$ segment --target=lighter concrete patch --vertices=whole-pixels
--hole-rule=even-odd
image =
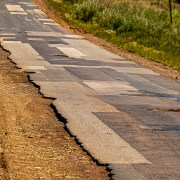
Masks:
[[[18,2],[19,4],[30,5],[34,5],[34,3],[30,2]]]
[[[138,93],[138,89],[135,88],[131,86],[126,82],[116,81],[84,81],[85,85],[86,84],[94,90],[101,95],[112,95],[129,94],[136,94]]]
[[[42,38],[27,38],[28,40],[33,41],[44,41],[44,39]]]
[[[11,14],[22,15],[27,15],[27,13],[25,12],[10,12]]]
[[[56,32],[47,32],[33,31],[26,31],[29,37],[30,36],[38,36],[51,37],[61,37],[64,36],[60,33]]]
[[[37,14],[43,15],[47,15],[39,9],[34,9],[33,11]]]
[[[2,46],[6,49],[8,49],[11,53],[10,58],[14,60],[19,66],[19,67],[24,66],[48,66],[50,63],[46,61],[41,61],[44,59],[39,54],[31,45],[27,43],[23,43],[20,41],[2,41]]]
[[[48,22],[50,23],[45,22],[42,24],[47,25],[59,25],[57,23],[53,22]]]
[[[4,36],[15,36],[15,34],[9,33],[4,33],[0,35]]]
[[[11,39],[12,39],[12,40],[17,38],[13,37],[3,37],[4,42],[5,41]]]
[[[9,11],[20,12],[24,12],[24,8],[23,10],[20,5],[15,5],[7,4],[6,6]]]
[[[13,14],[26,15],[28,14],[24,11],[24,10],[20,5],[16,5],[6,4],[6,8],[11,12],[9,13]]]
[[[151,70],[143,68],[139,68],[129,67],[113,67],[111,68],[118,72],[125,73],[129,73],[142,74],[155,75],[159,75]]]
[[[38,7],[38,6],[33,4],[30,4],[26,6],[33,7]]]
[[[43,21],[48,21],[53,22],[53,20],[52,19],[42,18],[38,18],[38,20]]]
[[[86,55],[74,48],[59,47],[56,47],[63,52],[65,54],[70,57],[79,58],[86,56]]]

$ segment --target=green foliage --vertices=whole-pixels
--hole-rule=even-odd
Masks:
[[[173,22],[176,24],[178,24],[180,27],[180,12],[179,11],[175,9],[175,10],[172,11]]]
[[[64,4],[65,3],[69,3],[74,4],[78,2],[78,0],[62,0]]]
[[[98,13],[99,7],[97,3],[98,2],[91,0],[93,1],[87,0],[89,1],[84,2],[81,4],[77,4],[76,15],[77,19],[81,20],[85,22],[90,21],[93,19],[94,16],[95,18],[97,11]]]

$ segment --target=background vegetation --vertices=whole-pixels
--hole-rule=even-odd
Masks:
[[[87,30],[97,36],[108,41],[118,45],[125,49],[138,54],[145,57],[162,63],[180,69],[180,5],[173,3],[172,9],[173,23],[172,25],[170,21],[169,11],[168,0],[121,0],[47,0],[56,10],[60,11],[62,15],[69,23],[73,25]]]

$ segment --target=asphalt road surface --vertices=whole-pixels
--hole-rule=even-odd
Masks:
[[[67,126],[71,133],[76,136],[86,150],[101,163],[108,164],[114,174],[114,179],[124,180],[161,179],[180,180],[180,138],[179,134],[180,130],[180,83],[166,78],[150,70],[144,68],[134,63],[109,52],[89,42],[65,29],[50,19],[30,0],[0,0],[0,40],[4,48],[11,52],[11,59],[26,72],[33,72],[30,76],[31,80],[40,87],[40,91],[44,96],[49,97],[56,98],[53,103],[59,113],[67,119]]]

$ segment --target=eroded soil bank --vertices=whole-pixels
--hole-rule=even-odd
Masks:
[[[88,156],[68,133],[64,129],[64,124],[57,119],[53,110],[50,106],[52,100],[43,98],[38,92],[38,89],[36,88],[28,81],[27,74],[16,68],[12,62],[8,58],[9,53],[5,52],[0,46],[0,156],[0,179],[19,179],[46,179],[50,180],[59,179],[101,179],[103,180],[108,179],[109,172],[107,171],[105,166],[99,166]]]

